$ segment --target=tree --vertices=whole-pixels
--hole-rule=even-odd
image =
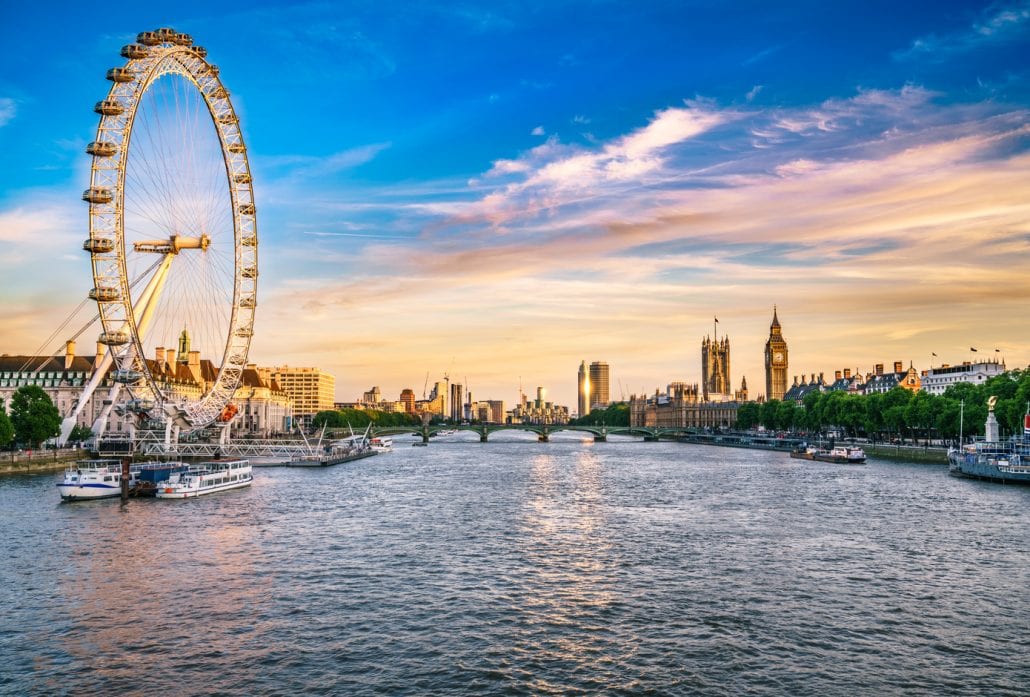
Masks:
[[[70,441],[86,441],[93,437],[94,433],[89,427],[77,424],[71,430],[68,439]]]
[[[756,402],[745,402],[738,407],[736,429],[749,430],[757,426],[760,420],[760,405]]]
[[[13,440],[14,434],[14,428],[5,410],[3,400],[0,400],[0,446],[5,446]]]
[[[761,405],[760,410],[760,420],[762,425],[769,430],[777,430],[779,422],[778,418],[779,414],[780,400],[770,399]]]
[[[27,385],[17,389],[11,398],[11,411],[10,420],[19,441],[37,448],[43,441],[60,434],[61,418],[57,408],[42,388],[36,385]]]

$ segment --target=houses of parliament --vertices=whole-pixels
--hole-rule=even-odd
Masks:
[[[730,339],[727,335],[721,338],[716,335],[705,336],[701,344],[702,381],[700,385],[674,381],[668,385],[665,394],[658,390],[652,395],[633,395],[630,400],[630,424],[634,426],[682,428],[723,428],[732,426],[736,420],[736,412],[739,404],[748,400],[747,378],[742,378],[739,390],[733,391],[731,385]],[[788,351],[775,306],[768,339],[765,345],[765,399],[782,399],[787,389]]]

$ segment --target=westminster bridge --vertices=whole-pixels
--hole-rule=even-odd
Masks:
[[[431,438],[443,433],[451,433],[457,431],[466,431],[478,434],[480,442],[488,442],[490,435],[503,431],[518,431],[535,433],[540,442],[548,442],[552,434],[563,431],[577,432],[592,435],[595,441],[603,442],[611,435],[639,436],[646,441],[656,441],[662,438],[675,438],[696,433],[698,429],[676,428],[661,428],[622,426],[599,426],[552,424],[488,424],[450,425],[440,424],[420,426],[395,426],[380,428],[373,427],[370,434],[374,437],[407,434],[420,435],[423,443],[429,444]]]

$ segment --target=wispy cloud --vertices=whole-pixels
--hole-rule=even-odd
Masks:
[[[985,11],[980,20],[960,31],[940,36],[930,34],[916,39],[909,48],[894,52],[893,57],[898,61],[919,60],[944,61],[954,55],[967,53],[991,45],[1025,39],[1030,23],[1030,2],[1023,0],[1019,2],[1002,5],[992,5]]]
[[[389,142],[370,144],[354,147],[325,156],[297,155],[268,156],[260,159],[260,165],[269,169],[285,172],[288,177],[298,179],[326,177],[340,172],[358,167],[371,161],[381,152],[390,147]]]
[[[10,98],[0,98],[0,127],[5,125],[15,118],[17,110],[15,101]]]

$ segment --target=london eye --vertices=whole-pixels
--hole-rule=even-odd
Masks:
[[[99,118],[95,139],[85,149],[92,158],[90,185],[81,196],[89,205],[89,237],[82,246],[90,254],[93,282],[89,295],[98,305],[101,330],[98,341],[104,348],[104,357],[66,426],[67,431],[105,375],[110,377],[105,410],[115,405],[144,419],[164,419],[184,432],[204,428],[222,417],[238,385],[248,358],[257,302],[257,225],[251,172],[239,120],[216,66],[207,61],[207,52],[188,35],[164,28],[139,34],[136,42],[122,47],[123,64],[107,71],[110,90],[93,108]],[[98,421],[100,432],[106,427],[107,410]]]

